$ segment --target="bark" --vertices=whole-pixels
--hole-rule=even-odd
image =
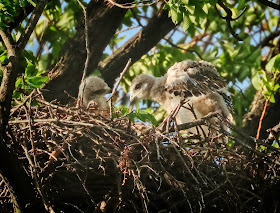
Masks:
[[[120,24],[125,14],[126,10],[118,7],[109,8],[103,1],[91,2],[88,7],[87,11],[89,18],[88,17],[89,40],[91,55],[88,68],[89,74],[97,68],[100,70],[104,79],[111,87],[125,66],[129,58],[131,58],[133,63],[138,60],[160,41],[167,33],[175,27],[174,23],[172,21],[168,16],[168,11],[164,11],[161,15],[153,17],[145,28],[143,29],[128,41],[113,54],[103,61],[99,63],[104,50]],[[86,53],[84,37],[84,27],[82,23],[78,28],[77,33],[74,38],[69,40],[64,46],[62,51],[56,64],[51,70],[49,76],[50,77],[49,81],[45,87],[48,91],[44,92],[46,99],[50,101],[56,99],[64,104],[69,103],[70,99],[65,93],[66,90],[72,97],[77,97],[79,85],[82,77],[83,68],[86,58]]]
[[[255,96],[253,101],[251,105],[250,111],[245,115],[243,122],[243,131],[247,133],[247,134],[255,137],[256,136],[260,118],[265,104],[265,99],[263,96],[261,91],[258,91]],[[262,127],[260,133],[260,139],[266,139],[270,133],[266,131],[266,130],[271,128],[278,124],[280,120],[280,94],[278,93],[275,97],[275,103],[269,103],[262,123]]]
[[[249,112],[244,116],[243,123],[244,132],[251,136],[256,136],[260,118],[264,108],[265,102],[266,101],[261,91],[258,91],[255,96],[250,108]],[[262,122],[262,127],[260,133],[260,139],[267,139],[269,132],[266,131],[271,128],[272,128],[279,123],[280,119],[280,93],[278,92],[275,96],[275,103],[273,103],[269,102],[266,110],[264,118]],[[278,40],[277,43],[274,48],[271,58],[275,56],[280,53],[280,40]],[[280,84],[280,76],[278,76],[275,80],[276,83]],[[269,39],[265,39],[265,43],[269,43]],[[273,35],[270,40],[274,38]]]
[[[65,43],[56,63],[49,73],[49,81],[45,87],[46,91],[43,93],[48,101],[56,99],[64,104],[68,103],[71,99],[63,92],[66,91],[72,96],[77,97],[78,89],[82,76],[86,58],[85,38],[84,31],[84,21],[83,18],[77,28],[77,32],[73,39],[70,39]],[[95,1],[91,1],[87,8],[88,24],[87,22],[88,29],[90,52],[90,56],[88,69],[89,73],[93,72],[101,58],[104,50],[120,24],[127,10],[114,6],[110,8],[104,0],[99,0]],[[131,0],[122,1],[123,4]]]
[[[41,200],[37,194],[36,195],[36,190],[32,184],[32,180],[27,174],[21,163],[18,159],[15,152],[11,147],[11,143],[10,139],[7,135],[7,129],[11,105],[12,96],[14,88],[17,75],[23,70],[24,70],[21,66],[21,52],[16,51],[14,55],[9,57],[10,62],[5,66],[3,67],[3,71],[4,75],[1,83],[0,96],[0,119],[1,123],[0,134],[0,171],[10,185],[17,200],[19,207],[24,212],[30,212],[31,209],[35,209],[39,212],[44,212],[44,208]]]
[[[1,174],[12,189],[12,193],[15,195],[18,206],[22,212],[45,212],[45,209],[43,205],[42,201],[40,197],[36,192],[34,185],[32,184],[33,180],[26,174],[25,170],[22,166],[21,162],[19,161],[15,155],[15,151],[8,147],[9,142],[1,135],[0,138],[1,141],[0,146],[1,151],[0,154],[0,172]]]
[[[121,47],[113,54],[107,58],[99,64],[99,69],[101,72],[103,77],[110,87],[113,85],[115,80],[119,75],[124,68],[130,57],[132,61],[132,64],[138,60],[152,48],[169,32],[176,27],[176,26],[168,16],[168,11],[163,11],[159,16],[155,15],[149,22],[146,27],[145,27],[134,36]]]
[[[23,61],[22,56],[22,52],[26,45],[34,28],[40,17],[47,2],[47,0],[40,0],[37,4],[26,25],[25,29],[20,38],[17,42],[14,41],[10,33],[7,31],[0,30],[0,34],[8,52],[9,59],[9,63],[2,67],[3,71],[3,76],[0,89],[0,172],[13,191],[12,193],[16,196],[16,201],[23,212],[29,212],[36,209],[37,212],[44,212],[44,207],[40,198],[36,193],[36,189],[32,183],[32,179],[28,176],[17,157],[16,152],[13,150],[11,140],[7,135],[8,129],[8,123],[10,116],[11,102],[16,80],[18,74],[24,72]]]
[[[14,18],[13,22],[7,23],[6,23],[9,27],[8,26],[9,31],[11,31],[18,26],[19,26],[19,25],[34,9],[34,8],[28,1],[27,4],[25,7],[21,7],[17,8],[17,13],[15,17],[12,18]]]

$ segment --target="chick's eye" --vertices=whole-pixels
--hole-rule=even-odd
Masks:
[[[141,85],[142,84],[138,84],[135,86],[135,90],[136,90],[140,89]]]

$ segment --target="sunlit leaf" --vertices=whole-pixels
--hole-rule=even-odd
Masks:
[[[36,5],[35,1],[31,0],[26,0],[34,7],[36,7]]]
[[[153,126],[156,126],[157,125],[157,121],[153,115],[145,111],[141,110],[137,110],[132,112],[127,115],[132,121],[135,121],[135,117],[136,118],[144,122],[151,122]]]
[[[266,68],[266,70],[273,73],[280,70],[280,54],[277,55],[270,60],[267,64],[265,68]]]
[[[35,77],[31,77],[27,79],[26,80],[29,85],[34,88],[39,88],[47,81],[48,77],[46,76],[33,76]]]

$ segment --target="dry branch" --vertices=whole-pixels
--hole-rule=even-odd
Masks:
[[[9,182],[9,184],[15,194],[19,208],[24,211],[28,211],[28,208],[37,208],[38,211],[44,212],[44,208],[42,202],[38,198],[33,185],[29,176],[27,176],[25,169],[21,166],[21,162],[17,158],[17,156],[13,149],[14,148],[11,140],[15,139],[12,134],[8,137],[7,133],[11,132],[8,126],[8,122],[10,115],[12,96],[15,86],[16,79],[19,73],[23,72],[22,61],[22,53],[36,25],[47,2],[47,0],[40,0],[37,4],[33,12],[28,21],[24,31],[21,36],[18,42],[14,42],[11,35],[11,32],[6,32],[0,31],[1,36],[6,46],[8,53],[9,60],[8,65],[2,66],[3,76],[0,89],[0,124],[1,122],[0,131],[0,169],[1,173]],[[29,204],[33,201],[32,205]]]
[[[248,212],[252,209],[257,209],[259,213],[264,211],[265,193],[268,188],[279,176],[279,165],[266,158],[279,158],[279,153],[263,153],[263,156],[256,156],[252,159],[248,159],[234,146],[230,147],[226,142],[215,138],[206,140],[192,139],[179,140],[178,135],[159,133],[157,129],[147,131],[145,125],[133,124],[125,117],[108,120],[82,109],[72,107],[62,106],[44,101],[38,91],[27,97],[29,101],[36,100],[42,103],[38,106],[25,107],[25,104],[17,106],[13,112],[14,117],[10,124],[11,128],[14,133],[15,143],[24,144],[26,151],[18,151],[18,155],[27,169],[31,165],[36,166],[41,184],[37,186],[56,212],[88,211],[149,212],[167,211],[176,212],[209,212],[213,210],[231,212]],[[232,134],[227,133],[231,140],[236,140]],[[204,118],[203,122],[209,118]]]

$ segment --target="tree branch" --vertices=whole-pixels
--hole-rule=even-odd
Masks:
[[[150,20],[146,27],[145,27],[129,40],[110,56],[103,61],[99,63],[98,68],[101,72],[103,77],[109,86],[112,86],[119,74],[124,68],[130,57],[133,63],[137,61],[153,47],[168,33],[176,26],[168,16],[168,11],[163,11],[160,16],[156,15]]]
[[[18,75],[24,69],[21,65],[22,57],[22,52],[32,33],[43,10],[47,0],[42,0],[37,5],[27,24],[25,32],[16,44],[13,40],[11,34],[0,31],[1,36],[8,51],[9,63],[3,67],[3,76],[0,89],[0,171],[12,187],[14,191],[21,209],[28,212],[27,208],[33,208],[34,204],[40,206],[33,209],[37,212],[44,212],[44,209],[40,199],[37,195],[33,186],[32,181],[28,176],[25,171],[12,148],[7,145],[11,145],[10,140],[7,134],[8,130],[8,121],[10,117],[10,113],[12,97],[15,86],[15,82]]]
[[[55,64],[49,72],[49,81],[45,87],[46,91],[42,92],[48,101],[56,99],[63,103],[68,103],[71,99],[63,92],[66,91],[72,96],[77,97],[79,84],[83,74],[83,68],[85,64],[86,56],[84,25],[84,21],[80,20],[77,28],[77,32],[74,38],[68,40],[63,47]],[[87,69],[89,74],[95,70],[103,54],[103,52],[119,26],[127,10],[115,6],[109,7],[107,2],[100,0],[93,1],[92,0],[87,7],[87,18],[88,22],[87,25],[88,29],[90,54],[88,67]],[[125,0],[121,3],[130,2],[133,0]]]
[[[15,54],[15,42],[13,40],[12,36],[8,33],[1,30],[0,31],[0,35],[8,52],[9,57],[10,56],[14,56]]]
[[[19,51],[22,51],[25,47],[36,25],[43,11],[46,4],[47,4],[48,0],[41,0],[37,3],[36,7],[33,12],[25,28],[24,34],[22,34],[18,42],[18,45]]]
[[[247,134],[251,136],[255,136],[257,132],[258,126],[259,121],[264,107],[265,105],[265,99],[263,96],[262,91],[258,91],[254,97],[254,99],[251,105],[249,112],[244,116],[243,123],[243,131],[247,133]],[[266,112],[267,112],[263,119],[262,128],[260,132],[260,139],[265,139],[267,138],[269,134],[266,130],[271,128],[279,123],[280,117],[280,109],[279,111],[280,103],[280,95],[279,93],[275,95],[275,97],[276,102],[274,103],[268,103],[267,109]],[[279,79],[275,81],[277,82],[275,83],[279,83]]]
[[[258,47],[264,47],[270,44],[269,43],[269,42],[274,39],[280,35],[280,30],[276,30],[278,31],[274,31],[269,34],[271,35],[269,35],[262,40],[257,46]]]
[[[9,26],[8,29],[9,33],[10,32],[16,27],[19,26],[20,23],[34,10],[34,6],[32,5],[28,2],[27,1],[27,5],[24,7],[20,7],[17,9],[17,13],[16,14],[13,18],[13,22],[8,23],[4,23],[7,24]]]
[[[235,33],[231,25],[231,21],[234,21],[241,17],[245,12],[247,8],[243,9],[243,11],[235,18],[232,17],[232,11],[221,1],[223,0],[218,0],[217,3],[217,4],[225,10],[226,14],[226,16],[224,17],[221,15],[216,5],[215,6],[216,9],[221,18],[226,20],[227,26],[229,30],[233,37],[240,41],[243,41],[243,39],[238,36],[239,35]]]
[[[178,130],[185,130],[193,127],[202,125],[206,125],[208,120],[214,117],[217,117],[218,115],[218,113],[211,113],[205,116],[200,119],[190,122],[182,124],[181,124],[177,126]],[[170,132],[174,131],[174,127],[172,125],[172,128],[168,131]]]
[[[279,5],[267,0],[258,0],[259,2],[265,5],[274,9],[280,10],[280,5]]]

